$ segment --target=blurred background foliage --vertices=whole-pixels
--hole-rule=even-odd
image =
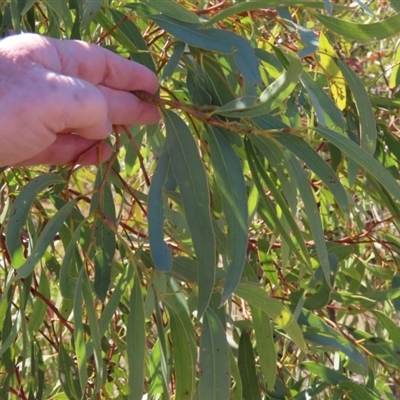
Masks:
[[[144,64],[158,74],[161,87],[156,97],[141,92],[136,95],[160,107],[164,122],[146,127],[121,128],[110,139],[116,152],[106,164],[93,167],[69,166],[4,169],[0,176],[0,332],[0,399],[8,399],[395,399],[400,397],[400,273],[399,164],[400,4],[397,0],[345,1],[204,1],[10,0],[1,4],[1,36],[30,31],[62,39],[78,39],[97,44]]]

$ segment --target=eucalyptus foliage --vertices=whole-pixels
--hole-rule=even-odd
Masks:
[[[94,167],[68,166],[7,169],[1,172],[1,202],[0,399],[249,399],[396,399],[400,392],[400,303],[399,170],[400,150],[398,120],[400,69],[399,1],[345,2],[295,0],[245,1],[164,0],[105,2],[98,0],[45,1],[11,0],[1,6],[1,35],[30,31],[63,39],[80,39],[97,44],[144,64],[158,74],[161,88],[157,94],[134,93],[143,100],[159,106],[163,121],[155,126],[122,128],[109,139],[116,151],[107,163]]]

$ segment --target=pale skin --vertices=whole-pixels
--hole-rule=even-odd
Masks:
[[[66,164],[72,162],[83,164],[96,164],[107,160],[111,153],[111,147],[102,141],[111,133],[113,125],[151,124],[157,122],[160,118],[157,108],[138,99],[129,92],[138,90],[154,93],[158,90],[158,81],[156,75],[144,66],[121,57],[98,46],[79,41],[58,40],[33,34],[23,34],[9,37],[0,41],[0,167],[42,164]]]

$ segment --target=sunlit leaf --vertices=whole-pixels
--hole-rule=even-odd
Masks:
[[[259,97],[255,97],[249,96],[236,99],[229,103],[224,105],[216,110],[215,113],[222,115],[234,117],[252,117],[268,113],[275,108],[287,98],[294,89],[297,84],[303,68],[298,58],[295,54],[289,52],[286,53],[290,63],[288,70],[263,91]]]
[[[374,154],[376,146],[377,132],[375,119],[371,104],[367,93],[362,82],[349,66],[341,60],[338,60],[337,63],[352,93],[358,113],[360,128],[360,146],[365,150],[372,155]]]
[[[344,20],[323,15],[316,13],[315,16],[321,23],[334,32],[340,35],[350,39],[368,41],[385,39],[397,33],[398,33],[398,28],[400,21],[400,14],[395,15],[388,18],[386,20],[374,23],[360,24]]]
[[[306,349],[306,345],[301,330],[288,308],[279,301],[270,297],[267,292],[254,285],[242,283],[236,288],[235,293],[246,301],[252,306],[261,309],[281,327],[285,330],[294,342],[302,349]]]

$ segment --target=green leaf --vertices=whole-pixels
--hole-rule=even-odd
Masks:
[[[373,312],[388,332],[390,337],[392,341],[398,345],[400,345],[400,329],[398,325],[390,318],[386,315],[379,311],[375,310],[371,312]]]
[[[202,29],[202,24],[193,24],[179,21],[168,17],[164,15],[151,15],[150,18],[169,33],[178,39],[190,45],[201,48],[227,54],[235,54],[235,60],[245,77],[254,83],[258,84],[262,84],[259,68],[258,60],[254,53],[254,51],[246,39],[232,32],[225,30],[212,28],[208,29]]]
[[[88,29],[91,22],[95,17],[100,10],[100,9],[102,5],[102,0],[79,0],[81,25],[84,30]]]
[[[166,141],[173,172],[176,178],[181,195],[186,218],[192,238],[193,244],[197,259],[199,290],[198,310],[199,316],[203,314],[208,305],[215,282],[216,267],[215,248],[215,237],[211,220],[209,191],[207,179],[203,164],[200,158],[196,144],[187,126],[182,119],[172,112],[166,110],[164,114],[167,136]]]
[[[288,98],[298,83],[301,74],[303,70],[302,64],[297,56],[293,53],[289,51],[286,54],[289,60],[289,67],[283,74],[264,90],[259,97],[247,96],[238,98],[214,111],[214,113],[221,115],[233,117],[253,117],[259,115],[266,114],[278,107],[282,102]]]
[[[148,216],[147,214],[150,248],[151,256],[155,266],[160,271],[167,272],[171,270],[172,266],[172,255],[170,250],[164,239],[164,229],[163,194],[163,189],[170,166],[169,154],[166,145],[165,145],[160,155],[157,166],[152,178],[150,189],[148,195]]]
[[[103,365],[101,345],[101,339],[97,317],[97,315],[88,278],[86,272],[85,268],[82,268],[80,272],[79,279],[82,279],[82,288],[83,296],[85,303],[90,330],[91,336],[91,342],[93,346],[94,359],[96,368],[96,375],[94,381],[94,393],[98,393],[103,383],[103,376],[104,370]]]
[[[368,94],[363,83],[360,79],[346,63],[341,60],[337,60],[337,63],[352,93],[358,113],[360,128],[360,146],[367,152],[372,155],[374,154],[376,148],[377,132],[374,114]]]
[[[247,11],[261,9],[265,8],[265,0],[247,0],[249,1],[239,3],[226,8],[222,11],[218,13],[208,20],[203,26],[208,26],[216,23],[236,14],[240,14]],[[297,0],[268,0],[268,8],[287,7],[296,7],[319,8],[325,8],[324,2],[311,1],[305,0],[301,1]]]
[[[339,206],[345,215],[349,215],[349,204],[346,192],[339,178],[327,162],[326,163],[306,141],[299,137],[293,135],[279,134],[279,133],[274,137],[278,142],[284,146],[304,162],[324,183],[335,197]]]
[[[344,131],[345,128],[345,123],[342,112],[339,109],[334,102],[325,92],[311,77],[309,73],[303,71],[301,75],[300,80],[307,92],[309,96],[315,111],[318,121],[320,125],[325,126],[333,130],[336,126]],[[325,114],[328,118],[328,120],[325,118]]]
[[[223,202],[223,206],[227,227],[228,250],[231,261],[228,267],[226,280],[223,291],[221,302],[224,302],[233,292],[239,282],[244,266],[248,242],[247,225],[248,216],[247,211],[247,197],[241,162],[232,147],[219,130],[211,128],[209,136],[209,140],[211,156],[211,161],[213,165],[217,184],[221,194]]]
[[[289,163],[291,167],[292,175],[295,179],[304,205],[305,211],[308,217],[308,221],[315,245],[316,251],[328,285],[331,285],[330,279],[331,273],[328,252],[326,246],[324,234],[319,211],[311,188],[305,173],[300,164],[292,154],[289,158]]]
[[[274,340],[273,330],[269,316],[261,309],[256,307],[251,306],[251,312],[254,325],[254,329],[256,340],[256,347],[259,358],[259,361],[262,373],[267,386],[268,390],[273,390],[275,383],[277,372],[277,357]]]
[[[332,385],[336,385],[342,382],[346,381],[350,381],[350,379],[344,375],[332,369],[330,369],[320,364],[314,362],[308,361],[302,363],[301,366],[305,368],[309,371],[323,379]]]
[[[288,244],[294,253],[298,255],[301,260],[311,269],[311,262],[308,250],[305,244],[303,236],[283,196],[269,176],[266,172],[261,163],[252,149],[246,140],[246,150],[248,154],[248,159],[254,181],[259,191],[261,203],[265,203],[268,209],[272,209],[271,205],[272,201],[263,193],[261,182],[258,177],[258,173],[272,193],[276,202],[281,209],[290,227],[292,228],[293,234],[297,241],[297,244],[293,243],[289,234],[284,228],[280,221],[275,217],[273,212],[269,212],[271,217],[280,229],[279,230],[282,237]],[[261,149],[260,145],[266,145],[268,140],[268,139],[261,137],[250,137],[251,141],[255,144],[257,148]],[[298,245],[300,247],[301,253],[297,248]]]
[[[34,304],[32,312],[29,319],[28,328],[32,334],[36,333],[39,328],[43,322],[46,312],[48,305],[38,296]],[[41,270],[38,290],[41,295],[42,296],[47,299],[51,298],[50,292],[50,288],[48,278],[44,269]]]
[[[200,398],[213,400],[228,399],[230,394],[230,368],[228,344],[225,331],[217,315],[209,308],[208,308],[203,317],[203,328],[200,345],[200,379],[199,384]]]
[[[170,330],[172,342],[176,384],[175,391],[175,400],[191,400],[195,391],[195,373],[197,357],[197,353],[193,329],[185,303],[186,303],[182,295],[170,293],[165,300],[167,305],[170,318]],[[177,288],[172,279],[170,281],[172,289]]]
[[[70,400],[80,400],[82,397],[82,392],[79,383],[79,376],[77,368],[72,358],[68,354],[61,342],[59,345],[59,360],[58,364],[59,368],[59,375],[61,384],[66,394]]]
[[[112,29],[112,34],[118,34],[116,38],[117,38],[122,45],[121,39],[118,35],[123,35],[127,42],[129,43],[128,48],[133,48],[137,51],[131,51],[130,55],[133,60],[142,64],[154,72],[156,72],[156,68],[153,59],[149,53],[149,50],[145,40],[143,38],[141,32],[133,21],[127,16],[114,8],[110,8],[109,10],[114,21],[117,26],[116,32],[114,33],[114,29]]]
[[[83,313],[83,274],[81,273],[77,279],[74,302],[73,308],[74,328],[74,337],[76,358],[77,362],[77,366],[79,377],[80,388],[82,393],[84,393],[87,385],[88,376],[87,371],[87,350],[85,341],[84,337],[85,333],[84,334],[83,320],[84,322]]]
[[[129,376],[128,378],[130,391],[128,399],[131,400],[141,400],[143,397],[143,389],[145,374],[146,339],[144,310],[140,279],[138,274],[136,273],[134,277],[134,284],[131,293],[129,303],[130,308],[127,325],[127,332],[126,336]]]
[[[131,3],[125,4],[122,6],[136,10],[142,15],[151,16],[156,11],[160,12],[159,13],[180,21],[191,23],[200,23],[204,20],[189,10],[184,6],[171,0],[166,0],[162,1],[156,0],[149,0],[144,3]]]
[[[6,233],[6,245],[9,253],[12,259],[13,264],[15,268],[19,268],[24,262],[24,249],[21,242],[21,231],[26,222],[30,210],[33,203],[37,197],[38,193],[51,185],[61,184],[64,183],[64,179],[60,175],[54,174],[44,174],[32,179],[21,191],[10,211],[10,217]]]
[[[398,33],[398,29],[400,22],[400,14],[390,17],[383,21],[375,23],[359,24],[315,13],[314,16],[318,20],[325,26],[339,35],[349,39],[366,41],[379,40],[385,39]]]
[[[168,62],[165,66],[163,70],[162,76],[162,80],[166,81],[170,79],[172,76],[180,61],[185,49],[185,43],[181,42],[177,42],[174,46],[173,52]],[[172,3],[175,4],[177,3]]]
[[[94,232],[96,251],[94,260],[95,272],[94,287],[97,297],[104,303],[111,280],[111,275],[116,244],[116,239],[114,231],[110,228],[102,218],[97,218],[94,227]]]
[[[326,351],[330,351],[339,350],[361,367],[361,370],[367,373],[368,369],[368,365],[363,355],[350,343],[347,340],[336,333],[329,332],[322,332],[315,328],[313,329],[308,329],[304,334],[305,339],[309,342],[314,343],[322,347]]]
[[[346,137],[326,128],[314,128],[318,133],[333,144],[351,159],[353,160],[373,176],[382,185],[400,202],[400,187],[398,183],[384,167],[362,148]]]
[[[51,219],[46,225],[41,234],[35,246],[32,251],[32,254],[28,257],[23,265],[17,270],[17,274],[14,276],[13,281],[23,278],[25,278],[30,275],[37,264],[43,256],[47,248],[54,240],[55,236],[79,200],[74,199],[65,204]]]
[[[79,225],[73,234],[65,251],[61,266],[60,271],[59,279],[60,291],[63,297],[71,299],[74,298],[76,282],[79,271],[78,270],[78,262],[77,257],[80,257],[77,248],[77,244],[81,234],[82,226],[86,221],[82,221]],[[79,264],[83,265],[81,259]]]
[[[254,357],[252,346],[248,332],[243,331],[241,335],[240,340],[238,352],[238,363],[242,384],[242,396],[243,400],[261,400],[261,395],[258,381],[256,373]]]
[[[257,286],[250,284],[242,283],[235,289],[235,294],[242,298],[252,306],[262,310],[282,328],[286,331],[288,335],[303,351],[307,351],[307,347],[301,330],[299,326],[288,308],[279,301],[270,297],[267,292]]]

